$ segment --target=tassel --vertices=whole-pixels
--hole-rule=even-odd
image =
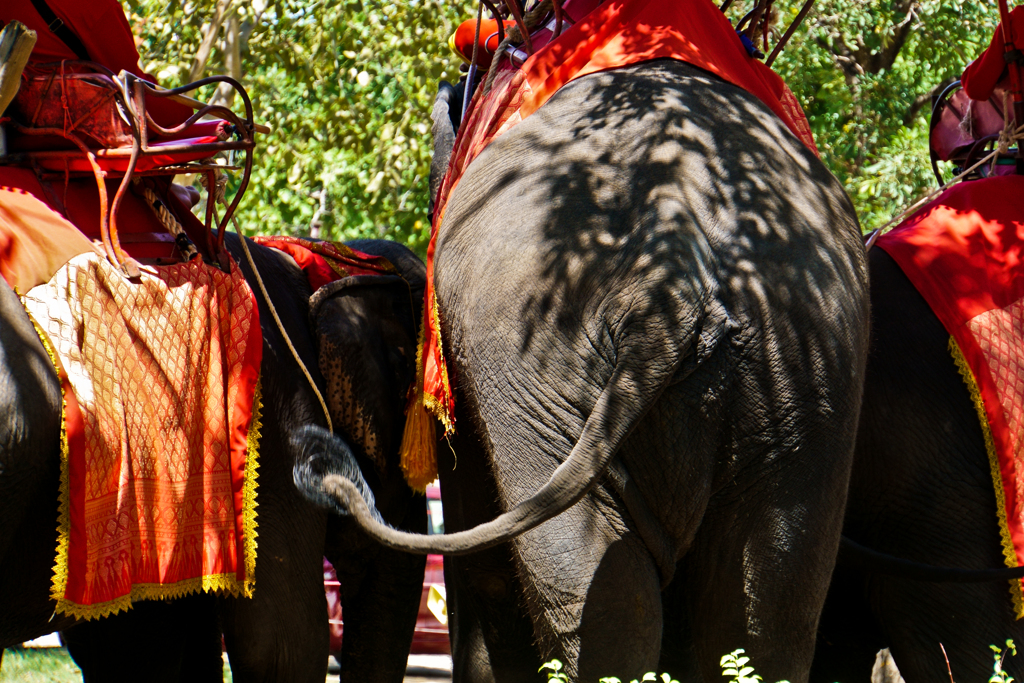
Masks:
[[[424,389],[423,368],[425,337],[423,325],[421,325],[418,342],[416,385],[406,409],[406,420],[400,452],[400,466],[407,483],[412,489],[424,494],[427,486],[437,478],[437,472],[435,418],[427,411],[424,401]]]
[[[425,494],[426,487],[437,478],[435,418],[426,410],[423,400],[423,393],[421,389],[414,396],[407,409],[405,428],[400,453],[400,465],[407,483],[412,489]]]

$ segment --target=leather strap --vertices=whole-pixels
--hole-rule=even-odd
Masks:
[[[49,30],[78,56],[80,60],[90,61],[89,53],[79,39],[55,13],[44,0],[31,0],[32,4],[47,25]]]

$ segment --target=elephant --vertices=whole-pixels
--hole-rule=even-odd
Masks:
[[[995,493],[981,425],[973,401],[948,349],[949,334],[893,258],[879,247],[869,251],[872,338],[843,535],[865,547],[922,564],[978,570],[1003,566]],[[839,561],[823,614],[812,680],[822,682],[863,680],[869,673],[877,651],[886,646],[907,683],[944,680],[951,670],[956,680],[986,680],[992,673],[992,644],[1003,648],[1007,637],[1024,644],[1024,623],[1016,620],[1006,580],[977,583],[940,583],[880,574]],[[1024,657],[1007,657],[1003,668],[1017,679],[1024,675]]]
[[[143,601],[127,612],[84,623],[55,613],[49,593],[56,539],[60,391],[51,365],[14,292],[0,281],[0,442],[0,510],[5,521],[0,531],[0,649],[58,629],[64,632],[70,650],[89,680],[131,680],[144,670],[148,680],[222,680],[221,633],[229,656],[234,680],[324,681],[328,657],[328,630],[321,558],[330,558],[342,580],[342,603],[346,619],[342,680],[399,681],[403,678],[420,598],[425,558],[386,549],[371,541],[352,520],[329,515],[302,497],[291,479],[295,456],[288,439],[300,424],[324,424],[323,410],[284,342],[235,234],[225,240],[256,294],[264,342],[262,368],[263,422],[257,498],[258,547],[256,588],[252,600],[200,593],[175,601]],[[411,251],[393,241],[371,240],[350,243],[356,249],[388,258],[401,276],[343,278],[311,294],[306,277],[289,255],[246,241],[285,330],[328,404],[333,423],[358,455],[359,467],[389,522],[416,532],[426,529],[426,503],[406,485],[397,461],[407,391],[414,378],[419,308],[424,284],[424,265]]]
[[[839,545],[868,347],[867,265],[854,208],[838,181],[759,99],[711,74],[680,61],[654,60],[573,80],[529,117],[494,140],[470,165],[450,196],[439,227],[434,256],[434,282],[443,346],[455,402],[455,435],[438,447],[438,470],[448,534],[429,537],[406,534],[379,523],[356,482],[344,443],[311,426],[299,436],[311,468],[328,473],[303,483],[314,497],[319,486],[383,543],[412,552],[444,552],[455,681],[534,681],[539,663],[556,656],[570,680],[627,679],[658,669],[688,680],[720,681],[720,657],[743,647],[765,680],[808,681],[819,618]]]

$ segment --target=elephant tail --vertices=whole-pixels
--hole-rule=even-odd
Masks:
[[[328,430],[316,425],[308,425],[299,429],[292,437],[293,445],[301,449],[302,456],[298,458],[293,468],[293,482],[306,498],[318,505],[332,510],[343,516],[350,514],[346,508],[339,506],[338,501],[327,493],[325,483],[329,479],[342,478],[363,504],[366,513],[375,524],[387,525],[376,508],[373,493],[363,476],[357,460],[347,444]]]
[[[668,384],[678,368],[681,348],[666,352],[666,345],[660,346],[660,356],[651,357],[657,354],[656,344],[634,349],[634,362],[618,364],[583,428],[579,439],[565,461],[557,467],[547,482],[530,497],[493,520],[464,531],[449,534],[431,535],[403,532],[388,526],[373,507],[373,500],[351,453],[341,440],[319,427],[305,426],[295,439],[302,455],[295,469],[295,481],[308,497],[343,514],[352,514],[367,534],[385,546],[411,553],[455,555],[472,553],[506,542],[556,516],[582,499],[603,476],[621,444]],[[343,467],[337,463],[351,461]]]

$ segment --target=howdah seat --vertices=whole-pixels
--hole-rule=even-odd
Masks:
[[[254,135],[259,127],[254,123],[251,101],[241,84],[226,76],[211,76],[175,89],[163,89],[127,71],[116,74],[96,62],[65,61],[28,67],[22,75],[18,94],[0,122],[0,165],[32,167],[41,180],[64,181],[65,185],[72,179],[94,177],[99,195],[99,234],[108,258],[130,277],[138,277],[138,263],[123,250],[118,229],[119,209],[130,186],[141,186],[165,228],[164,233],[146,238],[154,242],[174,242],[177,260],[195,258],[202,251],[224,270],[229,266],[224,244],[225,230],[248,184],[253,162]],[[166,189],[172,177],[179,174],[199,174],[207,191],[204,234],[190,234],[166,207]],[[241,117],[224,105],[203,103],[186,95],[203,86],[226,84],[240,96],[245,112]],[[172,128],[157,124],[146,105],[153,98],[169,98],[194,110],[191,116]],[[235,194],[220,216],[216,207],[223,189],[222,171],[242,170]],[[145,180],[164,177],[164,197],[160,197]],[[108,202],[107,179],[119,180],[112,202]],[[240,165],[235,157],[243,155]]]

